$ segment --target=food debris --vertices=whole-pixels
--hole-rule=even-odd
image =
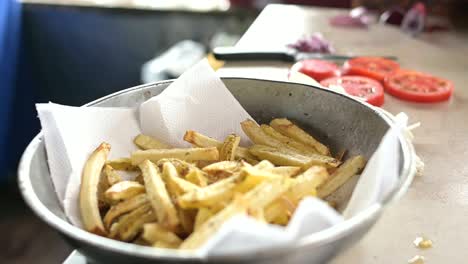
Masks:
[[[423,256],[417,255],[415,256],[407,261],[409,262],[407,263],[412,264],[424,264],[424,260],[425,258]]]
[[[413,242],[413,244],[417,247],[421,249],[426,249],[431,248],[433,243],[432,242],[431,240],[423,237],[417,237]]]

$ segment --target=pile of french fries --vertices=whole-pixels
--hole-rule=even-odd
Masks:
[[[80,208],[83,225],[87,231],[114,239],[162,248],[196,249],[203,245],[228,219],[237,214],[246,214],[262,222],[286,226],[299,203],[305,196],[327,197],[364,168],[366,160],[361,156],[352,157],[342,162],[343,152],[334,158],[327,147],[287,119],[273,119],[269,125],[258,125],[250,119],[241,123],[242,129],[255,145],[247,147],[239,147],[240,137],[232,134],[228,136],[221,142],[192,130],[186,132],[184,140],[192,144],[194,148],[173,148],[149,136],[139,134],[133,141],[141,149],[132,153],[130,157],[113,160],[107,160],[111,145],[103,143],[92,153],[84,166],[80,191]],[[134,172],[132,180],[123,180],[122,171]]]

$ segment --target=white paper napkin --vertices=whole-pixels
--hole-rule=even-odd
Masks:
[[[182,140],[186,130],[190,129],[215,138],[219,140],[223,140],[227,134],[234,133],[241,136],[241,144],[245,145],[251,142],[241,129],[239,124],[248,118],[252,119],[233,96],[213,71],[206,60],[203,60],[181,76],[167,89],[158,95],[141,104],[140,109],[140,114],[141,126],[143,133],[153,136],[173,146],[182,146],[188,144]]]
[[[206,61],[202,61],[184,74],[159,95],[145,102],[138,108],[133,109],[125,108],[72,107],[53,104],[38,104],[37,108],[43,130],[51,177],[58,196],[64,207],[66,215],[74,225],[81,226],[80,215],[78,208],[78,199],[82,168],[88,156],[101,142],[105,141],[111,144],[110,158],[127,157],[135,148],[131,140],[139,133],[144,132],[174,146],[185,145],[182,138],[187,129],[193,129],[221,140],[230,133],[240,134],[244,145],[249,141],[240,128],[240,122],[250,117],[211,69]],[[293,241],[340,223],[344,218],[322,201],[313,197],[305,199],[301,202],[288,226],[284,227],[262,224],[247,216],[238,216],[231,219],[199,250],[195,254],[206,256],[257,250],[273,247],[286,247]],[[381,200],[393,188],[398,174],[381,172],[390,172],[398,167],[398,151],[388,159],[382,152],[394,151],[397,140],[392,136],[386,136],[379,149],[369,162],[363,176],[360,180],[346,211],[345,215],[350,216]]]

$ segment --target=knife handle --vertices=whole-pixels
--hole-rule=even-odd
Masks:
[[[259,51],[245,50],[233,47],[218,47],[213,50],[214,57],[219,60],[235,60],[240,61],[263,60],[274,60],[279,61],[294,62],[295,60],[294,54],[292,53],[281,51]]]

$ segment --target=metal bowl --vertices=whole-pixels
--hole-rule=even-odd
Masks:
[[[204,259],[196,257],[189,253],[170,249],[156,249],[117,241],[94,235],[72,225],[68,222],[54,192],[47,163],[47,157],[41,133],[32,140],[24,153],[19,168],[18,176],[20,189],[25,200],[39,217],[62,234],[68,242],[88,258],[99,263],[215,263],[304,263],[323,263],[345,248],[357,242],[372,226],[378,219],[386,204],[404,194],[415,173],[413,145],[401,134],[399,135],[400,153],[400,177],[397,189],[381,204],[377,203],[349,219],[330,228],[306,237],[294,244],[282,249],[255,251],[240,255],[227,255]],[[377,109],[346,96],[329,90],[300,84],[252,79],[232,78],[225,78],[222,80],[244,108],[259,122],[267,122],[276,117],[287,117],[294,120],[328,145],[334,151],[346,148],[351,155],[359,153],[369,158],[376,149],[385,132],[392,124],[392,120]],[[173,81],[165,81],[127,89],[97,100],[86,105],[106,107],[127,106],[135,106],[164,90]],[[348,191],[343,197],[347,200],[352,193]]]

